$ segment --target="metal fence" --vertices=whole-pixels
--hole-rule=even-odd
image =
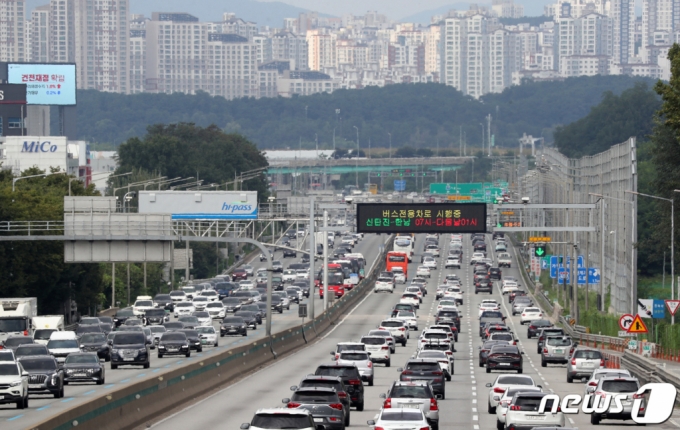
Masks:
[[[618,313],[635,312],[636,292],[637,252],[635,246],[637,239],[636,219],[637,209],[637,198],[625,190],[637,191],[636,140],[632,136],[628,141],[613,146],[608,150],[598,154],[571,160],[553,148],[544,148],[537,153],[536,168],[520,179],[526,195],[530,197],[532,203],[599,203],[596,210],[572,212],[567,211],[549,214],[552,225],[597,225],[597,232],[556,233],[557,240],[574,244],[578,247],[578,254],[583,255],[587,266],[599,269],[602,281],[599,285],[589,285],[589,289],[606,294],[608,287],[611,294],[609,303],[605,303],[605,311]]]

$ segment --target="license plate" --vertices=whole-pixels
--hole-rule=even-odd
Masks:
[[[627,406],[633,404],[631,403],[633,402],[629,401],[624,400],[623,402],[622,400],[622,405]]]
[[[325,420],[322,418],[314,418],[314,422],[322,422]]]
[[[582,362],[582,367],[594,367],[594,363],[588,362],[584,362],[583,364]]]
[[[402,404],[401,406],[404,408],[411,409],[420,409],[420,404]]]
[[[565,351],[561,349],[558,349],[554,350],[554,353],[557,354],[563,354],[564,352]]]
[[[72,376],[77,377],[86,377],[86,374],[78,373],[80,374],[75,374]]]
[[[528,415],[525,417],[529,420],[544,420],[545,418],[544,416],[536,415]]]
[[[134,357],[125,357],[124,356],[123,361],[134,361]]]
[[[510,363],[499,363],[499,365],[504,366],[510,366]]]
[[[176,352],[180,349],[176,348],[168,348],[168,351],[171,352]]]
[[[201,340],[201,344],[206,344],[209,342],[206,340]]]

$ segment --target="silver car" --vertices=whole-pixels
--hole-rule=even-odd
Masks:
[[[541,352],[541,366],[546,368],[548,363],[558,363],[562,364],[568,362],[570,357],[574,350],[574,345],[572,339],[567,336],[547,336],[546,342]]]
[[[369,386],[374,386],[374,373],[373,364],[370,357],[370,353],[363,351],[342,351],[340,354],[336,362],[337,364],[346,365],[355,365],[358,369],[361,376],[362,380],[367,381]]]
[[[602,419],[606,419],[627,420],[631,419],[631,413],[635,399],[642,399],[640,410],[646,409],[644,395],[639,396],[636,394],[640,386],[638,379],[633,377],[612,377],[608,376],[600,379],[595,391],[603,397],[609,395],[613,396],[625,394],[628,397],[622,400],[623,411],[616,413],[592,413],[590,417],[592,425],[598,425]],[[600,400],[601,396],[593,396],[590,402]],[[614,402],[611,402],[610,408],[614,407]]]
[[[575,378],[589,378],[595,370],[604,367],[605,363],[605,359],[600,351],[592,349],[577,348],[572,355],[570,360],[567,363],[567,382],[572,383]]]
[[[526,296],[520,296],[514,300],[512,310],[512,314],[513,316],[519,314],[521,314],[524,309],[525,308],[534,306],[533,305],[533,301],[525,299]]]
[[[498,397],[498,406],[496,407],[497,429],[502,430],[505,428],[505,419],[510,403],[513,399],[514,395],[520,392],[541,392],[543,389],[536,387],[530,387],[509,387],[504,393],[500,393],[493,397]]]
[[[585,386],[584,395],[595,392],[595,390],[598,385],[599,379],[610,376],[615,377],[628,377],[632,376],[630,372],[626,369],[613,369],[603,368],[601,369],[595,370],[588,381]]]
[[[383,409],[390,410],[395,408],[414,409],[418,409],[422,411],[428,423],[433,430],[438,430],[439,426],[439,409],[437,401],[442,395],[435,395],[428,381],[395,381],[386,393],[380,394],[380,398],[384,399]]]

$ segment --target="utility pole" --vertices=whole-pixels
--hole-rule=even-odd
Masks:
[[[491,142],[492,144],[491,133],[491,122],[492,118],[490,113],[487,117],[487,124],[488,132],[487,130],[488,148],[488,155],[489,157],[492,155]]]
[[[309,317],[312,321],[315,315],[314,306],[315,273],[315,258],[316,254],[315,231],[315,224],[316,220],[315,213],[315,197],[310,195],[310,216],[309,235],[310,253],[309,258],[310,278],[309,276],[310,290]]]
[[[112,291],[111,308],[115,307],[115,263],[112,263],[112,286],[111,284]]]

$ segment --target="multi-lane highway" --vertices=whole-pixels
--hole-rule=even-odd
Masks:
[[[465,238],[464,265],[459,269],[443,270],[443,260],[447,254],[448,237],[440,237],[442,257],[428,284],[428,292],[419,311],[419,329],[432,324],[436,303],[434,296],[436,286],[442,283],[446,273],[458,273],[463,281],[464,300],[461,331],[455,354],[455,373],[446,388],[446,400],[440,400],[440,429],[496,429],[496,416],[487,412],[488,389],[485,385],[494,381],[499,372],[487,374],[485,369],[478,367],[478,347],[482,344],[478,332],[478,306],[483,299],[494,298],[500,303],[508,324],[514,331],[524,352],[524,374],[530,376],[547,391],[553,391],[560,395],[584,393],[583,383],[567,384],[565,365],[550,365],[546,369],[540,366],[540,357],[536,352],[536,339],[527,339],[525,326],[520,325],[519,316],[513,317],[507,303],[507,297],[501,296],[498,284],[492,295],[486,294],[475,295],[472,285],[472,268],[468,263],[472,253],[469,236]],[[330,361],[329,353],[339,341],[358,341],[362,335],[375,328],[399,300],[402,285],[392,294],[368,294],[345,319],[316,342],[225,388],[183,409],[176,410],[152,425],[156,428],[237,428],[242,423],[249,422],[257,408],[282,407],[281,399],[290,396],[289,386],[297,385],[303,376],[313,372],[319,364]],[[375,417],[384,402],[379,397],[399,375],[397,368],[404,364],[416,350],[417,333],[411,331],[411,338],[405,347],[398,346],[389,369],[379,364],[375,366],[375,386],[365,386],[365,411],[352,410],[350,427],[367,428],[366,421]],[[567,427],[592,428],[588,415],[567,415],[566,422]],[[425,236],[418,236],[416,256],[408,272],[415,271]],[[635,426],[632,421],[603,421],[602,426]],[[520,279],[513,254],[513,268],[503,270],[503,275]],[[680,427],[673,419],[662,425],[648,427],[663,429]],[[487,243],[491,244],[491,237],[487,236]]]
[[[138,367],[120,367],[116,370],[111,370],[110,364],[106,362],[106,384],[102,386],[91,384],[70,384],[65,387],[65,397],[61,399],[56,399],[51,396],[43,395],[32,395],[29,402],[29,408],[24,410],[17,410],[13,404],[0,406],[0,429],[21,429],[29,427],[49,417],[57,414],[73,406],[87,401],[93,397],[135,382],[148,378],[158,377],[165,372],[191,360],[197,360],[264,337],[265,331],[263,323],[257,330],[249,331],[248,337],[226,337],[220,338],[220,346],[216,348],[205,348],[202,353],[193,353],[190,358],[168,357],[158,360],[155,349],[151,354],[151,369],[142,369]],[[363,254],[367,261],[367,271],[379,253],[379,248],[384,242],[387,236],[368,235],[355,246],[354,251]],[[284,310],[283,314],[274,313],[272,321],[272,332],[276,333],[300,324],[296,305],[292,304],[290,311]],[[281,251],[276,251],[275,258],[281,260],[285,267],[296,260],[291,258],[281,259]],[[323,301],[318,299],[318,293],[315,297],[316,314],[323,310]],[[255,258],[251,264],[257,269],[266,265]],[[215,321],[214,325],[219,331],[219,322]],[[317,263],[317,268],[321,267],[320,259]]]

